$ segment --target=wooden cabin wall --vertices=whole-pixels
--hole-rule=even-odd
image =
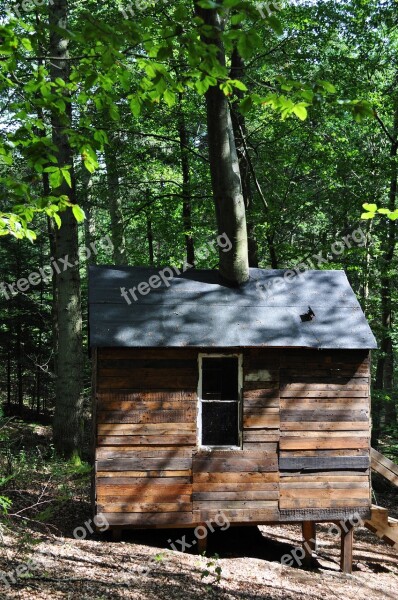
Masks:
[[[339,518],[356,513],[363,517],[369,515],[370,499],[370,360],[368,351],[307,351],[293,349],[284,351],[281,357],[280,383],[281,428],[279,465],[281,474],[280,493],[280,503],[281,519],[300,520]]]
[[[307,350],[243,349],[243,450],[205,452],[197,449],[196,425],[197,413],[198,353],[212,349],[97,349],[96,497],[97,511],[105,514],[111,526],[129,527],[194,525],[215,518],[221,511],[232,522],[252,522],[338,519],[358,508],[364,513],[369,508],[369,354],[345,351],[325,352]]]

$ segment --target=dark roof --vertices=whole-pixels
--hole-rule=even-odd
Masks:
[[[250,280],[239,288],[233,288],[222,282],[217,271],[203,270],[190,270],[172,279],[168,288],[164,283],[146,295],[135,292],[137,300],[129,297],[130,304],[121,296],[121,288],[131,289],[159,274],[159,270],[153,268],[93,266],[89,273],[89,311],[90,345],[94,347],[246,347],[250,346],[303,347],[326,349],[376,349],[376,342],[344,271],[308,271],[298,276],[291,275],[293,271],[250,269]],[[313,320],[303,322],[301,316],[308,312],[310,306],[315,314]],[[262,295],[257,286],[263,286],[266,291]],[[283,285],[276,285],[276,281],[282,281]],[[290,274],[290,281],[283,279]]]

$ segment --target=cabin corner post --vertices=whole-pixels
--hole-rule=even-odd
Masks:
[[[93,348],[91,361],[92,363],[92,389],[91,394],[92,414],[91,435],[90,462],[92,467],[91,474],[91,484],[90,497],[92,514],[96,516],[96,458],[97,436],[97,388],[98,352],[97,348]]]
[[[303,566],[306,568],[311,568],[313,561],[313,555],[315,551],[316,547],[316,521],[302,521],[302,527],[303,549],[305,553],[303,560]]]
[[[353,553],[354,525],[350,521],[346,521],[339,524],[339,526],[341,533],[341,546],[340,565],[340,569],[342,573],[347,574],[351,574],[352,572]]]

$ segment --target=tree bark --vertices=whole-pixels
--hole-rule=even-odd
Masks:
[[[180,145],[181,162],[183,182],[183,221],[185,242],[186,254],[186,260],[189,265],[195,266],[195,256],[194,243],[192,233],[192,218],[191,195],[191,185],[190,168],[188,146],[189,142],[186,127],[184,111],[182,101],[182,96],[180,93],[178,112],[178,121]]]
[[[66,458],[78,457],[81,449],[82,427],[82,367],[83,363],[82,348],[82,326],[78,242],[78,226],[72,211],[69,207],[62,215],[62,226],[55,230],[56,261],[60,272],[56,272],[58,340],[56,359],[56,400],[53,426],[55,450]],[[49,6],[51,32],[50,37],[50,52],[52,57],[51,70],[51,78],[61,77],[65,82],[69,80],[68,40],[63,37],[59,29],[67,27],[68,7],[66,0],[55,0]],[[52,111],[52,138],[57,150],[58,167],[71,166],[72,190],[65,182],[55,191],[61,195],[67,195],[72,203],[75,203],[75,179],[73,169],[73,155],[65,129],[71,126],[71,105],[67,101],[65,114]],[[59,260],[67,258],[73,266],[65,268]]]
[[[243,92],[236,89],[236,95],[238,99],[232,106],[231,115],[239,163],[242,186],[242,191],[247,217],[248,256],[249,266],[256,268],[259,266],[258,251],[258,247],[255,235],[255,226],[253,222],[249,221],[249,216],[253,201],[253,196],[250,175],[250,167],[246,144],[247,132],[245,117],[239,112],[238,105],[239,101],[243,96]],[[232,79],[237,79],[242,80],[245,68],[244,62],[235,45],[231,59],[231,70],[230,75]]]
[[[206,93],[208,140],[213,197],[215,202],[217,223],[219,234],[226,234],[230,240],[232,245],[230,252],[219,252],[219,270],[221,277],[233,285],[240,285],[249,279],[248,246],[247,237],[246,214],[242,190],[241,178],[230,111],[227,98],[219,86],[215,85],[210,87]],[[212,27],[214,31],[222,31],[223,24],[219,14],[216,10],[203,9],[195,4],[196,14],[203,19],[206,24]],[[218,58],[221,64],[225,64],[225,53],[220,36],[214,39],[202,38],[207,45],[216,45],[218,49]]]
[[[117,138],[112,137],[109,145],[105,145],[105,157],[108,187],[108,193],[111,224],[111,235],[113,246],[113,259],[115,265],[125,265],[127,261],[126,256],[126,246],[124,230],[122,203],[120,193],[118,165],[117,149]]]
[[[392,262],[394,258],[396,245],[396,221],[389,220],[388,227],[388,233],[384,243],[383,253],[381,259],[381,291],[382,335],[380,346],[380,353],[377,363],[375,385],[376,392],[384,392],[390,396],[391,401],[384,405],[377,396],[373,405],[373,420],[372,445],[377,448],[382,426],[383,408],[387,419],[395,424],[397,419],[394,392],[394,357],[392,339]],[[390,161],[391,167],[389,197],[389,210],[394,211],[397,205],[398,175],[397,159],[398,151],[398,104],[395,110],[393,132],[393,141],[390,148]]]

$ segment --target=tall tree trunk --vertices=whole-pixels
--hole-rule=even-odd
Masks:
[[[248,256],[249,266],[257,268],[259,266],[257,241],[255,237],[255,226],[253,222],[249,220],[250,211],[253,203],[253,196],[251,182],[251,176],[249,159],[246,142],[247,138],[247,131],[245,118],[239,110],[239,102],[243,96],[242,90],[236,90],[237,100],[232,104],[231,111],[231,115],[239,163],[242,186],[242,190],[247,217]],[[242,80],[244,75],[245,69],[244,62],[235,45],[231,59],[231,70],[230,75],[232,79]]]
[[[180,146],[181,160],[183,183],[183,221],[185,242],[186,254],[186,260],[188,264],[195,266],[195,256],[194,243],[192,233],[192,218],[191,195],[191,187],[190,166],[188,152],[188,145],[189,141],[186,128],[186,124],[181,93],[179,97],[178,116],[178,122]]]
[[[62,226],[55,231],[56,259],[60,272],[56,273],[58,340],[56,359],[56,401],[53,427],[55,448],[58,453],[68,458],[78,457],[81,448],[82,428],[82,367],[83,363],[82,348],[82,325],[77,222],[70,207],[62,215]],[[54,0],[49,6],[51,32],[50,36],[51,74],[52,79],[59,77],[67,82],[69,78],[68,40],[62,37],[61,28],[66,28],[68,13],[68,6],[66,0]],[[67,109],[63,115],[54,110],[52,114],[52,138],[57,150],[58,167],[71,166],[72,190],[65,182],[55,191],[61,195],[67,195],[72,203],[75,203],[75,179],[73,169],[73,155],[65,129],[71,126],[71,104],[66,102]],[[59,259],[67,258],[72,266],[65,268]]]
[[[373,404],[373,421],[372,444],[377,447],[382,425],[383,408],[385,411],[386,419],[396,424],[397,415],[394,394],[393,376],[394,372],[394,360],[392,338],[392,281],[393,267],[392,263],[395,254],[396,240],[396,221],[389,220],[387,237],[384,242],[383,253],[381,259],[381,291],[382,335],[380,347],[380,355],[377,363],[375,383],[376,400]],[[393,138],[390,149],[390,160],[391,168],[389,196],[389,208],[392,212],[397,208],[398,170],[397,162],[398,146],[398,104],[397,104],[394,117]],[[391,400],[384,406],[383,402],[377,397],[378,393],[383,392],[389,395]]]
[[[115,265],[122,265],[126,264],[126,247],[124,229],[122,203],[120,193],[117,148],[117,138],[112,138],[109,145],[105,145],[105,157],[107,177],[110,214],[111,224],[111,235],[113,246],[113,258]]]
[[[87,260],[87,266],[96,264],[96,254],[93,250],[91,244],[95,242],[95,237],[96,229],[94,217],[92,211],[92,187],[93,183],[91,174],[85,167],[82,160],[81,167],[81,174],[82,196],[81,202],[85,212],[86,217],[84,223],[85,245],[86,246],[88,255]]]
[[[219,234],[226,234],[232,243],[232,249],[228,252],[219,251],[219,268],[220,274],[225,280],[234,285],[238,285],[248,280],[249,276],[248,249],[247,236],[246,217],[238,159],[228,100],[218,85],[209,88],[206,94],[207,122],[211,178]],[[223,30],[223,23],[216,9],[203,9],[195,3],[196,12],[215,32]],[[225,64],[225,53],[221,38],[203,38],[204,43],[211,45],[215,44],[218,48],[218,58],[221,64]]]
[[[150,212],[148,211],[147,215],[146,213],[147,233],[148,248],[149,254],[149,262],[152,267],[154,264],[154,251],[153,236],[152,221],[150,216]]]

